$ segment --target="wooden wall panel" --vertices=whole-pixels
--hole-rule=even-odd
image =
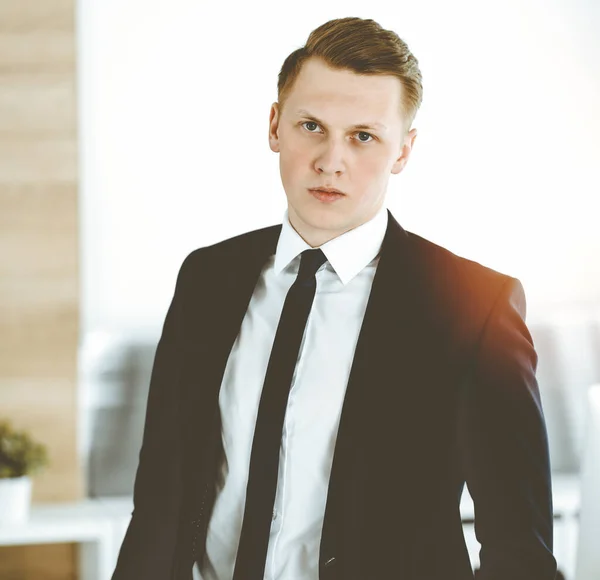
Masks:
[[[0,133],[5,141],[10,141],[11,136],[37,138],[45,136],[62,136],[74,139],[76,131],[76,120],[73,114],[76,106],[75,100],[76,96],[72,72],[66,71],[43,73],[32,71],[17,74],[0,71]]]
[[[54,31],[67,31],[73,38],[75,27],[75,0],[0,0],[0,33],[11,32],[16,32],[42,34]]]
[[[7,182],[12,184],[25,183],[48,183],[72,180],[76,167],[76,144],[73,138],[60,138],[44,137],[36,139],[27,137],[20,139],[16,136],[11,138],[0,137],[0,157],[3,161],[0,165],[0,185]]]
[[[34,578],[38,580],[77,580],[76,572],[70,562],[76,558],[75,546],[71,544],[63,544],[59,545],[49,545],[9,547],[0,547],[0,580],[29,580]]]
[[[31,34],[11,32],[7,33],[0,32],[0,72],[4,74],[27,72],[46,72],[50,70],[57,72],[73,73],[75,62],[75,49],[72,33],[57,31],[45,32],[38,34]],[[6,0],[0,0],[1,4]]]
[[[75,0],[0,0],[0,416],[9,417],[18,428],[25,429],[48,446],[51,465],[47,470],[33,477],[33,502],[73,501],[84,497],[84,482],[77,449],[77,356],[79,319],[78,214]],[[29,580],[76,579],[76,546],[64,544],[0,548],[0,579]]]

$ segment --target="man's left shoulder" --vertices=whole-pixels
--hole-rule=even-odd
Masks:
[[[515,277],[474,260],[457,254],[442,246],[417,234],[407,231],[408,242],[419,273],[425,285],[435,293],[438,299],[452,303],[459,302],[472,308],[477,305],[487,309],[499,296],[507,288],[516,289],[520,292],[522,288],[520,281]]]

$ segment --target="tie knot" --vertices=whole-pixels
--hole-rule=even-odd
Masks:
[[[306,250],[301,253],[301,260],[297,278],[297,282],[300,283],[311,279],[315,276],[316,272],[327,259],[321,249],[309,249],[311,250]]]

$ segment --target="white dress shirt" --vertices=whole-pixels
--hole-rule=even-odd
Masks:
[[[268,548],[264,580],[317,580],[320,541],[330,474],[342,406],[356,346],[388,221],[387,210],[384,205],[373,219],[319,246],[328,260],[316,272],[317,288],[307,323],[290,389],[281,441],[277,487]],[[298,272],[301,252],[311,248],[290,225],[286,209],[275,254],[269,257],[259,277],[238,335],[229,356],[219,394],[223,446],[225,457],[222,466],[222,484],[218,489],[213,512],[209,523],[204,564],[200,570],[194,567],[194,577],[203,580],[232,580],[241,531],[254,430],[260,398],[271,349],[286,295]]]

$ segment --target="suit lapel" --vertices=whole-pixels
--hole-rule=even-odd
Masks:
[[[210,255],[204,254],[207,261],[202,264],[195,287],[196,298],[188,305],[186,317],[186,340],[183,346],[181,390],[182,394],[182,435],[187,459],[184,463],[188,513],[195,517],[206,477],[212,479],[223,452],[221,436],[221,421],[218,402],[220,388],[229,355],[237,336],[260,273],[268,257],[275,252],[281,224],[252,233],[237,243],[224,242]],[[210,279],[210,284],[206,285],[205,278]]]
[[[408,234],[388,211],[388,225],[382,246],[380,257],[359,336],[340,418],[329,485],[321,542],[321,558],[323,562],[340,553],[342,546],[357,546],[357,536],[371,533],[364,528],[363,513],[349,513],[350,507],[346,502],[346,486],[359,485],[382,474],[367,472],[366,466],[379,464],[372,457],[377,457],[388,464],[400,461],[412,471],[419,468],[422,448],[414,444],[428,427],[423,421],[423,412],[431,402],[432,393],[427,388],[427,364],[435,339],[436,329],[435,308],[429,297],[427,269],[432,265],[425,264],[416,253]],[[409,488],[417,479],[409,477],[398,477],[389,491],[397,496],[416,497]],[[368,505],[354,506],[357,510],[370,510]],[[383,451],[393,449],[393,458]],[[391,483],[382,482],[381,490]]]

